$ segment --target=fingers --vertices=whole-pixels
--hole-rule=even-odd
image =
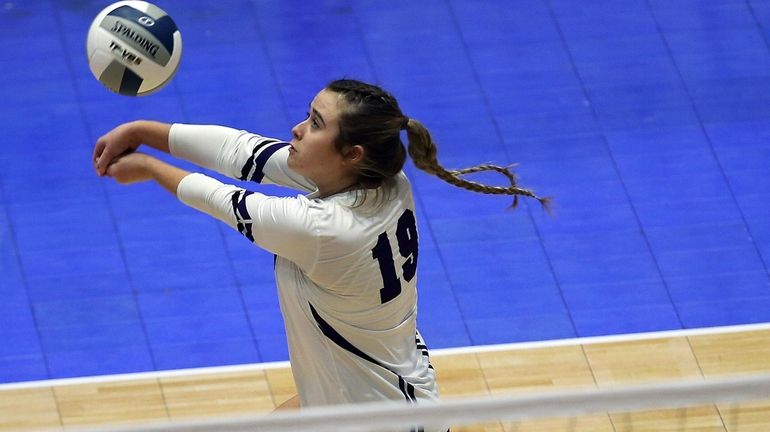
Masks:
[[[134,148],[125,145],[121,146],[114,142],[108,145],[107,140],[101,139],[97,142],[94,151],[94,166],[99,176],[108,175],[107,168],[120,158],[135,151]]]
[[[105,168],[105,175],[114,179],[117,183],[125,185],[150,180],[151,178],[145,162],[150,156],[131,150],[119,156]]]
[[[93,156],[94,158],[93,163],[98,175],[101,176],[108,175],[107,169],[115,160],[118,155],[116,152],[116,144],[113,142],[111,146],[106,138],[102,137],[96,144]]]
[[[95,171],[96,169],[98,175],[104,175],[104,172],[100,170],[99,165],[99,160],[104,151],[106,145],[102,137],[96,143],[92,157],[92,161],[94,165]]]
[[[119,181],[119,177],[117,177],[115,176],[115,172],[116,168],[114,163],[110,165],[105,169],[105,175],[109,177],[112,177]]]
[[[98,139],[95,145],[93,155],[93,162],[95,170],[99,176],[103,176],[107,174],[107,169],[110,164],[125,151],[132,148],[132,143],[127,132],[128,129],[126,125],[119,125]]]
[[[98,156],[95,161],[95,165],[97,172],[100,176],[107,174],[107,169],[119,154],[115,154],[114,146],[108,146],[104,145],[101,152]]]
[[[121,184],[126,184],[131,183],[131,178],[135,168],[130,160],[125,160],[121,157],[118,157],[107,165],[104,169],[104,175],[110,177],[118,183]]]
[[[105,146],[105,143],[102,137],[96,142],[93,153],[93,159],[94,163],[97,160],[104,150]]]

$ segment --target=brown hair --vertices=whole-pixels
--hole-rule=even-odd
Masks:
[[[406,117],[402,112],[396,100],[391,94],[379,87],[356,80],[343,79],[331,82],[325,89],[338,94],[345,103],[340,105],[339,134],[335,143],[337,150],[341,152],[349,145],[361,145],[364,149],[364,159],[360,165],[358,183],[363,188],[376,188],[388,181],[401,171],[405,162],[407,153],[401,140],[400,131],[405,128],[408,142],[408,152],[416,167],[453,185],[479,193],[513,195],[514,199],[512,207],[516,207],[520,195],[535,198],[547,209],[550,199],[537,196],[532,190],[518,187],[515,174],[507,167],[485,164],[458,170],[447,170],[437,161],[437,147],[429,132],[420,121]],[[461,176],[482,171],[494,171],[500,173],[510,181],[510,186],[490,186],[463,178]]]

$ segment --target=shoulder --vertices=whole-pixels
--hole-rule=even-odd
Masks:
[[[365,225],[375,224],[389,213],[392,207],[413,207],[412,186],[405,173],[402,171],[377,189],[371,189],[354,191],[330,198],[318,198],[311,195],[297,197],[320,222],[335,222],[339,228],[348,229],[354,223]]]
[[[399,187],[403,187],[411,189],[411,183],[405,172],[402,169],[395,177],[394,175],[394,180]]]

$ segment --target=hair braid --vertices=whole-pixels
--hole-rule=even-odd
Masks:
[[[481,164],[476,166],[462,169],[458,170],[449,170],[450,173],[454,175],[464,175],[478,172],[489,171],[495,171],[507,177],[511,183],[512,186],[515,186],[517,181],[516,174],[509,170],[513,167],[517,165],[515,164],[510,165],[507,167],[501,167],[496,165],[488,164]]]
[[[359,145],[363,147],[365,158],[358,167],[358,182],[362,187],[364,198],[368,188],[376,188],[390,180],[402,170],[408,152],[416,167],[455,186],[479,193],[505,195],[513,195],[513,207],[517,206],[520,195],[538,200],[548,210],[550,200],[536,195],[532,190],[518,187],[515,173],[511,170],[512,166],[505,167],[489,164],[484,164],[457,170],[447,170],[437,161],[437,148],[428,130],[418,121],[404,115],[392,94],[377,86],[355,80],[343,79],[331,82],[326,89],[338,94],[341,100],[339,125],[340,131],[335,143],[338,151],[342,152],[347,145]],[[510,186],[492,186],[463,178],[463,176],[484,171],[492,171],[502,174],[509,182]],[[400,134],[400,130],[406,130],[408,141],[408,147],[405,151]]]
[[[410,118],[407,125],[408,151],[416,167],[443,180],[448,183],[472,191],[487,194],[514,195],[512,206],[515,208],[518,204],[519,195],[537,199],[546,210],[550,209],[550,198],[539,197],[532,190],[518,187],[515,173],[509,169],[514,166],[505,167],[489,164],[483,164],[472,167],[456,170],[448,170],[441,166],[437,159],[437,148],[428,131],[419,121]],[[509,181],[511,186],[492,186],[463,178],[460,176],[484,171],[493,171],[503,174]]]

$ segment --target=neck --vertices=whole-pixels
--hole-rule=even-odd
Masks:
[[[341,193],[356,189],[359,187],[355,179],[350,178],[346,178],[335,182],[331,182],[326,184],[317,183],[319,192],[319,197],[324,198]]]

